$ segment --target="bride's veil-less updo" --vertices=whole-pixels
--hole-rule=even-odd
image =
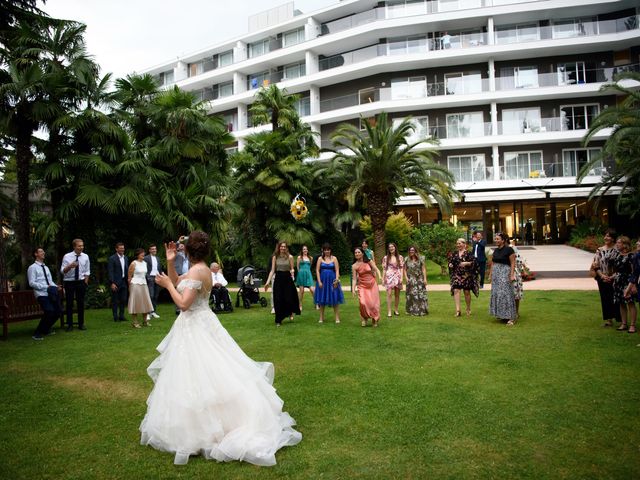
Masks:
[[[185,244],[185,249],[187,254],[192,262],[198,262],[203,260],[208,256],[210,248],[210,242],[209,237],[204,231],[195,231],[191,232]]]

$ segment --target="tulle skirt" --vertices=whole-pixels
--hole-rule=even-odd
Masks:
[[[303,436],[292,428],[296,421],[288,414],[282,411],[283,403],[273,387],[273,364],[255,362],[244,353],[208,308],[182,312],[169,333],[157,348],[160,354],[146,370],[156,384],[147,400],[148,409],[140,427],[142,444],[175,454],[174,464],[187,464],[190,455],[199,455],[219,461],[240,460],[263,466],[275,465],[275,452],[283,446],[298,444]]]

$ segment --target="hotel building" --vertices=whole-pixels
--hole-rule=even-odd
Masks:
[[[330,146],[330,135],[340,123],[375,122],[376,115],[385,110],[395,122],[410,115],[415,125],[415,138],[430,136],[439,139],[439,161],[452,172],[461,195],[451,219],[470,229],[484,229],[488,239],[496,230],[523,237],[527,231],[538,241],[564,241],[576,223],[594,216],[615,227],[626,221],[615,214],[615,190],[596,207],[586,198],[605,170],[613,168],[606,161],[592,169],[581,185],[576,185],[576,175],[583,164],[600,150],[608,132],[601,132],[586,149],[580,143],[595,115],[620,100],[612,93],[599,90],[618,71],[637,70],[640,62],[640,7],[636,0],[550,0],[344,0],[306,15],[294,9],[293,3],[249,17],[249,33],[147,70],[166,86],[176,85],[208,103],[209,112],[223,117],[241,150],[246,136],[268,126],[254,127],[248,110],[259,87],[274,84],[302,97],[297,105],[300,115],[319,135],[321,146]],[[420,198],[409,193],[397,204],[417,225],[443,218],[438,208],[425,208]]]

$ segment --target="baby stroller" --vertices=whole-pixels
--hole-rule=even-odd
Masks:
[[[247,265],[238,269],[237,279],[239,286],[239,288],[236,300],[236,308],[239,307],[241,299],[244,308],[248,309],[253,304],[259,303],[263,307],[267,306],[267,301],[265,297],[261,297],[260,294],[259,289],[262,284],[262,280],[256,276],[257,272],[253,266]]]

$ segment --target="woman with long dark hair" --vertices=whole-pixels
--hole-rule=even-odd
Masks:
[[[322,257],[317,261],[316,268],[316,287],[314,295],[314,304],[319,305],[320,313],[319,324],[324,322],[325,307],[329,306],[333,307],[336,325],[340,323],[339,312],[339,305],[344,303],[344,295],[339,281],[340,271],[340,267],[338,259],[332,255],[331,244],[325,243],[322,247]]]
[[[355,262],[352,266],[352,289],[353,295],[358,297],[361,323],[361,327],[366,327],[368,319],[372,319],[372,325],[377,328],[380,318],[380,300],[377,279],[381,278],[381,274],[374,262],[365,255],[364,249],[360,247],[355,247],[354,252]]]
[[[404,263],[404,259],[399,253],[395,243],[389,243],[387,247],[387,251],[382,260],[383,274],[382,272],[383,284],[386,288],[387,308],[387,317],[392,317],[392,296],[394,300],[393,304],[394,308],[393,311],[395,315],[399,315],[399,309],[400,293],[402,286]]]
[[[461,317],[461,293],[462,291],[465,299],[467,316],[471,316],[471,291],[477,297],[479,292],[478,269],[478,264],[472,252],[467,249],[466,239],[460,238],[456,241],[456,252],[451,253],[449,257],[449,267],[451,294],[454,298],[456,312],[454,316]]]
[[[613,277],[614,303],[619,307],[622,324],[616,330],[623,331],[628,329],[629,333],[635,333],[637,313],[635,302],[635,296],[632,292],[633,276],[633,266],[634,254],[631,250],[631,243],[629,238],[625,236],[618,236],[616,243],[616,249],[620,252],[613,265]]]
[[[512,283],[515,281],[515,253],[509,245],[509,236],[504,233],[497,233],[494,240],[497,247],[494,251],[492,257],[492,265],[491,269],[492,283],[490,302],[490,315],[494,316],[500,320],[507,321],[507,325],[514,325],[517,318],[514,290]]]
[[[419,253],[417,247],[412,245],[408,250],[408,254],[405,260],[405,265],[404,272],[406,283],[406,312],[411,315],[420,316],[428,314],[428,300],[426,287],[427,283],[427,274],[425,260]]]
[[[168,266],[168,276],[162,273],[156,276],[156,283],[167,289],[176,305],[181,311],[171,330],[158,347],[160,354],[146,370],[155,384],[147,400],[147,412],[140,426],[142,444],[151,446],[159,450],[174,453],[174,464],[186,464],[192,454],[219,461],[239,460],[266,466],[276,464],[275,453],[282,447],[300,442],[301,434],[293,429],[295,422],[282,408],[283,402],[272,386],[274,369],[271,363],[254,361],[246,355],[224,328],[208,305],[213,278],[205,260],[209,252],[209,237],[205,232],[196,231],[191,233],[186,241],[186,251],[190,267],[186,274],[178,276],[175,268],[176,246],[173,242],[165,246]]]
[[[300,315],[300,304],[294,281],[294,268],[293,257],[289,252],[287,242],[280,242],[278,245],[278,253],[272,257],[272,261],[271,270],[264,288],[266,291],[272,278],[274,278],[273,291],[273,296],[276,326],[281,326],[283,320],[288,317],[292,320],[294,314]]]

